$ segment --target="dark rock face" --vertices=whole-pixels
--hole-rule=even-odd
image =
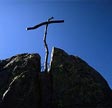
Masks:
[[[40,96],[39,92],[40,88],[39,82],[40,64],[40,56],[36,54],[22,54],[13,57],[9,59],[7,59],[3,61],[1,61],[0,66],[0,80],[2,83],[0,82],[0,99],[2,99],[1,105],[0,108],[35,108],[40,107]]]
[[[112,108],[112,92],[104,78],[95,70],[91,67],[84,61],[78,57],[72,55],[68,55],[67,53],[62,50],[57,48],[53,48],[52,54],[51,67],[49,71],[50,72],[45,73],[45,72],[40,73],[40,56],[37,54],[23,54],[17,55],[5,60],[1,60],[0,63],[0,108]]]
[[[52,88],[53,94],[52,98],[53,108],[112,108],[112,103],[111,105],[112,99],[112,94],[111,90],[108,85],[104,78],[95,70],[91,67],[88,64],[78,57],[70,55],[67,54],[67,53],[60,49],[56,48],[54,48],[53,51],[51,64],[51,68],[50,72],[52,77]]]

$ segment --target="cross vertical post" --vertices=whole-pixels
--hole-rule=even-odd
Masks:
[[[44,38],[43,38],[45,49],[46,54],[45,57],[44,67],[44,71],[47,72],[48,70],[48,59],[49,51],[48,46],[46,41],[47,31],[48,27],[48,23],[47,22],[45,29]],[[48,22],[54,18],[52,17],[48,19]]]

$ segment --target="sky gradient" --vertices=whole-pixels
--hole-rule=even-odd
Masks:
[[[48,29],[47,42],[49,46],[50,51],[53,46],[60,48],[61,48],[70,54],[72,54],[80,57],[87,62],[87,63],[98,71],[99,71],[102,76],[107,80],[110,87],[112,88],[112,48],[111,46],[112,42],[112,4],[111,0],[41,0],[37,2],[37,0],[9,0],[11,1],[5,0],[1,0],[0,3],[0,12],[1,16],[0,21],[0,59],[5,59],[14,55],[22,53],[38,53],[42,56],[41,60],[43,64],[45,54],[43,40],[44,30],[45,26],[38,28],[40,29],[30,31],[26,31],[26,27],[33,26],[41,22],[46,21],[49,17],[53,16],[55,20],[56,19],[63,19],[65,22],[62,24],[53,24],[49,25]]]

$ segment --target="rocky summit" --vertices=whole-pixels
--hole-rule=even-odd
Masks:
[[[67,54],[64,50],[57,48],[53,48],[52,51],[50,66],[49,72],[41,72],[41,65],[40,60],[41,58],[39,54],[27,54],[27,53],[14,56],[5,60],[0,60],[0,108],[112,108],[112,91],[109,87],[105,79],[101,76],[99,72],[98,72],[90,66],[83,60],[79,57]]]

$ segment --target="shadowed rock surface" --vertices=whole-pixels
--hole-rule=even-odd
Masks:
[[[2,99],[1,107],[0,108],[31,108],[32,105],[32,108],[38,108],[40,104],[40,85],[39,81],[40,65],[40,56],[37,54],[21,54],[16,56],[15,56],[11,58],[5,60],[0,63],[1,68],[0,75],[0,80],[2,83],[0,82],[0,99]],[[3,94],[3,98],[2,96]]]
[[[84,61],[78,57],[71,55],[69,55],[64,51],[60,49],[56,48],[54,48],[52,52],[51,70],[50,71],[52,78],[53,100],[53,108],[112,108],[112,92],[104,78],[94,69],[91,67]]]
[[[106,81],[96,70],[91,67],[84,61],[78,57],[72,55],[68,55],[66,52],[61,49],[57,48],[53,48],[52,52],[51,63],[51,67],[49,72],[48,73],[42,72],[41,74],[40,69],[40,56],[37,54],[23,54],[17,55],[5,60],[1,60],[0,63],[0,108],[112,108],[112,92],[108,85]]]

